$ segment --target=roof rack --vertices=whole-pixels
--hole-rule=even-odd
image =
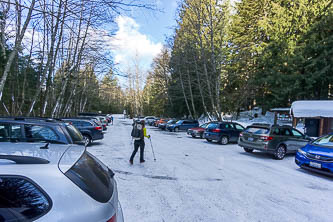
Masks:
[[[0,155],[0,159],[13,161],[14,162],[17,164],[47,164],[50,162],[47,160],[42,158],[36,157],[27,156],[9,155]]]

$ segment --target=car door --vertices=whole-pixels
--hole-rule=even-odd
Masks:
[[[237,142],[240,134],[245,128],[239,124],[236,123],[232,124],[234,125],[234,130],[236,138],[236,140]]]
[[[188,130],[186,129],[190,126],[190,122],[188,121],[183,121],[183,122],[179,127],[180,130]]]
[[[229,141],[234,141],[237,139],[235,138],[239,138],[235,135],[237,134],[233,124],[229,123],[222,124],[224,125],[224,129],[225,135],[226,133],[229,138]]]
[[[307,143],[308,145],[309,139],[306,139],[305,135],[302,134],[302,133],[295,129],[291,129],[293,136],[293,150],[296,151],[300,148],[305,146]]]
[[[282,143],[286,145],[287,146],[287,150],[289,151],[293,151],[295,148],[295,142],[293,137],[292,134],[291,130],[288,128],[280,128],[280,133],[281,139],[280,143]]]

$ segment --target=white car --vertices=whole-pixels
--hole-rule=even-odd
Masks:
[[[117,185],[112,171],[100,161],[86,150],[84,146],[79,146],[71,144],[65,145],[52,144],[52,146],[44,143],[10,143],[4,142],[0,144],[0,221],[30,221],[51,222],[56,221],[71,222],[75,221],[86,222],[123,222],[123,217],[122,210],[118,198]]]

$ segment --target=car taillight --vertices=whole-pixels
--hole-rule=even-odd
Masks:
[[[117,221],[116,218],[116,214],[111,217],[113,218],[111,218],[106,222],[116,222]]]
[[[95,129],[98,130],[102,130],[102,127],[100,126],[96,126]]]
[[[261,136],[260,139],[266,142],[271,140],[274,138],[270,136]]]
[[[213,129],[212,132],[217,133],[221,132],[221,130],[219,129]]]

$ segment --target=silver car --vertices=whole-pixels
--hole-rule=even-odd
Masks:
[[[6,143],[1,143],[0,152],[0,221],[43,221],[47,222],[58,221],[68,222],[79,221],[89,222],[93,221],[100,222],[119,222],[123,221],[123,214],[118,199],[117,185],[112,171],[99,160],[87,151],[84,146],[79,146],[71,144],[63,145],[43,143]]]

